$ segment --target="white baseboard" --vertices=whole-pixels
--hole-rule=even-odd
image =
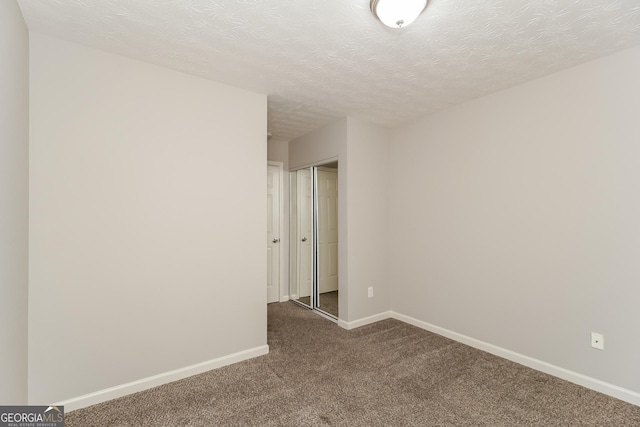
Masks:
[[[282,296],[279,301],[280,302],[285,302],[289,301],[290,297],[289,299],[289,296]]]
[[[543,361],[511,351],[432,324],[392,311],[388,311],[349,322],[338,320],[338,325],[345,329],[350,330],[386,319],[391,318],[404,322],[509,360],[616,398],[635,405],[640,406],[640,393],[630,390],[559,367]],[[102,390],[56,403],[65,406],[65,412],[68,412],[175,381],[218,368],[263,355],[269,353],[269,347],[265,345],[215,359]]]
[[[79,409],[137,392],[182,379],[214,369],[229,365],[266,354],[270,351],[268,345],[265,345],[236,353],[156,375],[84,395],[56,403],[55,405],[64,406],[67,413],[71,411]]]
[[[392,311],[383,312],[378,314],[355,320],[356,321],[347,322],[342,320],[338,320],[338,325],[343,328],[349,330],[353,329],[373,323],[390,318],[391,318],[392,314]]]
[[[395,312],[391,312],[390,317],[418,327],[425,330],[444,336],[453,340],[487,352],[528,367],[574,383],[598,392],[614,397],[632,404],[640,406],[640,393],[635,392],[591,377],[562,368],[540,360],[478,340],[426,322]]]

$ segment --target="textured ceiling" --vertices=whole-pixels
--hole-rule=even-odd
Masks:
[[[334,119],[348,115],[389,126],[599,57],[640,44],[640,0],[431,0],[425,12],[413,25],[402,30],[386,29],[369,12],[369,0],[18,0],[30,30],[94,47],[254,91],[268,94],[268,128],[275,138],[288,140],[304,134]]]

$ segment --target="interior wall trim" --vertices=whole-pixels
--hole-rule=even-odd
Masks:
[[[313,162],[308,163],[300,165],[295,165],[293,166],[289,165],[289,172],[294,172],[298,170],[305,169],[309,169],[307,168],[318,166],[336,161],[340,161],[339,160],[338,156],[334,156],[326,158],[325,158],[313,161]]]
[[[345,329],[350,330],[390,318],[409,324],[506,359],[585,387],[635,405],[640,407],[640,393],[627,389],[572,371],[551,364],[453,331],[392,311],[388,311],[349,322],[338,320],[338,325]],[[268,344],[183,368],[178,369],[73,398],[56,403],[56,405],[64,405],[66,412],[82,408],[175,381],[208,371],[267,354],[269,350]]]
[[[374,315],[359,319],[349,322],[342,320],[338,320],[338,325],[343,328],[349,330],[387,319],[392,317],[392,311],[388,311],[380,313]]]
[[[350,330],[383,320],[392,318],[448,338],[467,345],[539,371],[624,401],[640,407],[640,393],[575,372],[489,343],[407,316],[393,311],[388,311],[349,322],[339,320],[338,325],[345,329]]]
[[[269,350],[268,345],[264,345],[207,361],[152,376],[80,396],[55,403],[58,406],[64,405],[67,412],[79,409],[141,391],[182,379],[214,369],[219,368],[246,360],[268,354]]]
[[[479,340],[402,314],[391,311],[391,318],[410,324],[445,337],[528,367],[551,375],[635,405],[640,406],[640,393],[611,384],[579,373],[562,368],[540,360],[488,343]]]

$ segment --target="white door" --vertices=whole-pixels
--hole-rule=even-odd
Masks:
[[[338,290],[338,174],[336,169],[324,168],[318,168],[317,175],[318,231],[317,229],[318,241],[318,289],[319,293],[329,292]]]
[[[279,301],[280,287],[280,193],[280,189],[281,171],[279,166],[268,165],[267,176],[267,278],[267,302],[270,303]]]
[[[298,202],[297,231],[297,235],[299,239],[297,255],[298,275],[297,281],[299,293],[298,298],[310,297],[312,288],[312,220],[312,208],[313,204],[312,195],[312,175],[309,169],[297,170],[297,187],[298,191],[297,198]]]

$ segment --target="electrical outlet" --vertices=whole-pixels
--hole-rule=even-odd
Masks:
[[[604,350],[604,338],[602,334],[594,332],[592,332],[591,335],[591,346],[596,349]]]
[[[373,296],[373,287],[369,287],[368,290],[368,298],[372,298]]]

